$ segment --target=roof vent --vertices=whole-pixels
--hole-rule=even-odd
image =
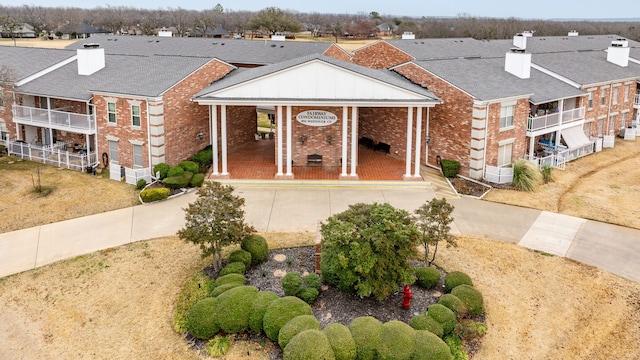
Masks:
[[[579,34],[579,32],[575,30],[572,30],[568,32],[568,36],[571,37],[578,36]]]
[[[607,61],[622,67],[627,67],[628,65],[630,51],[627,39],[618,39],[613,41],[607,51]]]
[[[87,49],[92,48],[99,48],[100,45],[97,43],[86,43],[88,44],[84,44],[83,47]]]
[[[415,34],[412,33],[414,32],[406,31],[404,33],[403,31],[402,38],[404,40],[411,40],[415,39]]]
[[[275,48],[276,46],[276,44],[271,44],[271,47]]]

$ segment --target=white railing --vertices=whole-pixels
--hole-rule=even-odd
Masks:
[[[53,128],[74,131],[72,130],[96,131],[96,125],[95,114],[80,114],[55,110],[51,110],[25,106],[13,105],[13,118],[15,122],[24,124],[37,125],[47,125]]]
[[[151,183],[151,168],[138,168],[134,169],[130,168],[125,168],[125,179],[126,183],[133,185],[137,185],[137,183],[140,179],[144,179],[147,183]]]
[[[640,105],[640,94],[636,94],[635,96],[634,105]]]
[[[60,149],[56,144],[43,146],[30,144],[20,141],[10,141],[7,143],[8,154],[14,156],[31,161],[35,161],[75,170],[84,171],[98,165],[97,157],[95,152],[85,153],[75,153]]]
[[[592,142],[577,148],[558,150],[556,153],[548,155],[544,157],[527,156],[526,160],[536,165],[539,169],[543,169],[545,167],[551,167],[563,170],[565,169],[565,164],[568,162],[593,153],[595,146],[595,142]]]
[[[583,107],[578,108],[562,111],[564,112],[552,113],[547,115],[543,115],[534,117],[529,117],[527,129],[529,131],[533,131],[552,127],[557,126],[561,124],[565,124],[584,119],[585,113],[585,108]]]
[[[491,166],[487,165],[485,169],[485,174],[484,179],[491,182],[498,184],[502,184],[509,183],[513,181],[513,168],[509,165],[499,166],[501,167]]]

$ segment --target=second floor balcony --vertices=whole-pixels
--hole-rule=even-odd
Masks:
[[[639,108],[640,108],[640,94],[636,94],[635,96],[634,103],[634,107]]]
[[[17,105],[13,105],[13,121],[20,124],[38,126],[51,128],[66,131],[87,134],[96,134],[96,121],[95,114],[82,114],[63,111],[60,109],[46,109]]]
[[[541,130],[554,130],[562,125],[582,120],[584,120],[585,114],[585,107],[576,108],[567,110],[560,112],[537,116],[533,116],[529,117],[527,125],[527,132],[535,132]]]

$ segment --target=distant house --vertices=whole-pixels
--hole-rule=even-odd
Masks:
[[[398,27],[394,24],[391,25],[387,23],[384,23],[377,26],[378,32],[377,36],[391,36],[397,28]]]
[[[52,34],[61,34],[58,38],[64,39],[87,38],[94,34],[100,34],[98,33],[108,34],[111,32],[103,29],[98,29],[86,23],[82,23],[84,24],[68,25],[62,26],[54,30]]]
[[[19,25],[12,31],[6,29],[2,26],[0,26],[0,37],[7,38],[15,37],[16,38],[35,38],[36,34],[34,30],[34,27],[26,23],[22,23],[24,24]]]
[[[232,33],[225,29],[221,26],[219,26],[214,29],[207,29],[203,32],[201,29],[197,29],[193,32],[195,37],[218,38],[230,38],[232,35]]]

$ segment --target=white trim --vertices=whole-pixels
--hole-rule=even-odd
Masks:
[[[213,170],[212,175],[219,176],[219,162],[218,157],[219,159],[218,140],[218,128],[217,111],[218,105],[210,105],[212,136],[213,142],[212,140],[213,160]]]
[[[72,62],[77,60],[77,53],[69,58],[64,60],[45,69],[16,82],[14,85],[18,87],[36,79],[47,74],[56,70]]]
[[[515,138],[511,138],[509,139],[503,140],[498,142],[498,146],[503,146],[509,144],[511,144],[515,142]]]
[[[116,142],[120,141],[120,138],[110,135],[106,135],[105,137],[107,141],[114,141]]]
[[[286,166],[286,176],[293,176],[292,169],[292,142],[291,144],[292,138],[292,108],[289,104],[286,108],[287,123],[287,127],[286,134],[287,140],[286,155],[287,159]]]
[[[350,175],[354,177],[356,176],[357,154],[357,140],[358,118],[358,107],[352,107],[352,117],[351,140],[351,170]]]
[[[226,105],[221,105],[221,129],[222,151],[222,168],[221,175],[226,176],[228,175],[227,160],[227,122]]]
[[[518,100],[516,99],[513,100],[503,101],[500,102],[501,107],[514,106],[516,106]],[[515,111],[514,112],[515,114]]]
[[[413,107],[408,107],[407,112],[407,129],[406,144],[405,167],[405,172],[404,177],[411,177],[411,157],[413,129]]]
[[[421,145],[422,137],[421,139],[422,131],[422,114],[423,108],[419,107],[416,110],[417,115],[416,120],[416,126],[415,143],[416,151],[415,149],[414,170],[414,177],[420,177],[420,171],[421,149]]]
[[[129,142],[133,145],[137,145],[142,146],[146,143],[145,142],[140,140],[130,139]]]
[[[282,122],[283,118],[282,111],[282,105],[276,107],[276,111],[277,115],[276,116],[277,122],[276,127],[277,147],[276,152],[277,160],[276,158],[277,168],[277,172],[276,176],[283,176],[283,163],[282,159],[283,155],[282,142],[283,142],[282,129]]]
[[[347,175],[348,149],[347,145],[348,141],[348,107],[343,105],[342,118],[342,147],[341,151],[342,155],[341,172],[341,176],[346,177]]]

